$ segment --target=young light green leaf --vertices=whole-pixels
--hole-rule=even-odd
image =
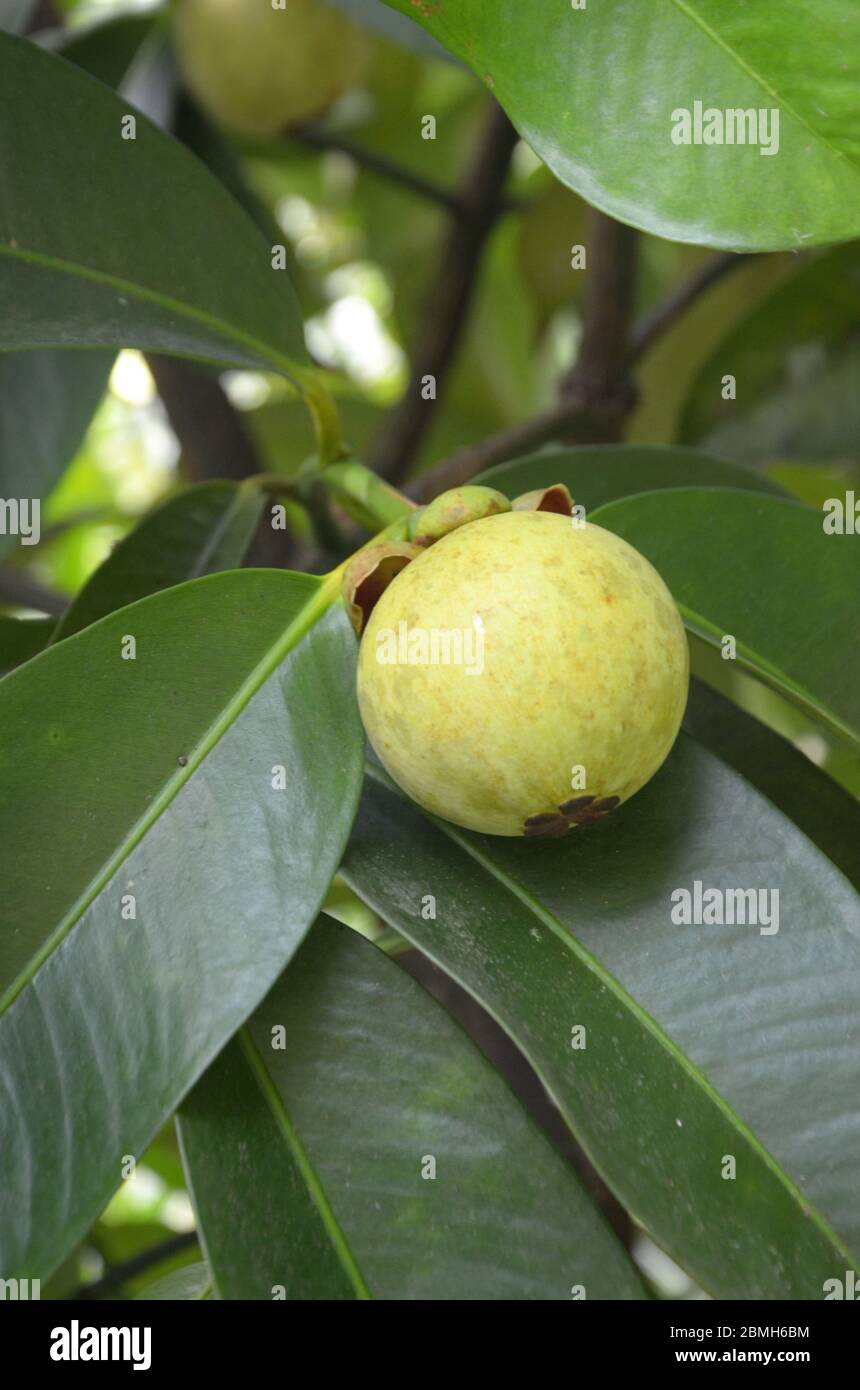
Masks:
[[[618,219],[671,239],[748,250],[793,249],[860,236],[860,126],[854,94],[860,74],[860,31],[855,0],[783,1],[779,7],[728,4],[723,0],[614,0],[525,4],[520,0],[456,0],[385,0],[394,9],[408,15],[468,64],[501,102],[522,135],[562,181]]]

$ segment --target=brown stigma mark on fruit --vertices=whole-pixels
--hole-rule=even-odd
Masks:
[[[543,813],[527,818],[524,824],[524,833],[525,837],[561,838],[574,825],[591,825],[603,818],[618,806],[620,798],[616,796],[598,799],[593,795],[585,795],[570,800],[562,804],[555,812]]]

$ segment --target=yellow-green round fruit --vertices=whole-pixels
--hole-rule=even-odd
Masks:
[[[360,644],[357,692],[363,721],[376,753],[397,783],[426,810],[466,828],[499,835],[559,835],[574,825],[593,822],[641,789],[663,763],[677,736],[688,694],[688,648],[682,623],[668,588],[649,562],[626,542],[592,523],[577,528],[566,516],[544,512],[511,512],[467,524],[427,549],[395,578],[376,604]]]
[[[178,62],[186,84],[206,112],[220,124],[247,135],[272,135],[318,116],[363,75],[370,50],[370,38],[346,16],[319,0],[289,0],[284,9],[273,8],[270,0],[179,0],[175,16],[175,43]]]

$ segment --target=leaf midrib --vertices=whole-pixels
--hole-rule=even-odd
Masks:
[[[812,718],[860,752],[860,734],[847,724],[827,706],[822,704],[807,690],[796,682],[781,669],[772,665],[761,655],[739,640],[736,644],[737,665],[760,682],[786,698]],[[689,632],[716,650],[721,650],[724,633],[696,610],[673,595],[677,607]]]
[[[212,722],[186,764],[166,782],[147,810],[129,832],[102,868],[34,954],[25,968],[0,996],[0,1018],[26,986],[31,983],[41,967],[52,955],[129,855],[140,842],[269,677],[318,618],[322,616],[330,605],[331,590],[322,581],[267,654],[248,675],[225,706],[220,716]],[[83,638],[99,624],[94,624],[65,639],[62,645],[66,646]],[[34,658],[34,663],[49,658],[59,647],[51,646]],[[192,582],[202,584],[220,580],[223,576],[217,573]],[[138,602],[151,602],[158,595],[150,595]],[[121,611],[129,614],[137,605],[133,604]],[[99,621],[108,622],[116,615],[110,614]]]
[[[289,1114],[283,1097],[274,1082],[248,1028],[243,1026],[237,1037],[240,1048],[277,1126],[303,1178],[309,1194],[319,1213],[321,1222],[339,1262],[355,1293],[358,1300],[367,1301],[372,1297],[349,1245],[347,1238],[333,1211],[324,1187],[301,1141]]]
[[[792,103],[774,89],[765,77],[754,68],[693,9],[687,0],[670,0],[688,20],[714,43],[781,107],[791,115],[811,136],[816,142],[825,148],[838,159],[845,160],[856,167],[857,162],[845,151],[839,149],[824,135],[813,127],[806,118],[794,107]]]
[[[302,389],[299,364],[285,354],[242,330],[201,309],[135,282],[72,261],[0,242],[0,256],[94,283],[104,288],[124,293],[145,303],[153,304],[188,321],[202,325],[226,341],[245,348],[263,361],[270,363],[291,380],[298,389]]]
[[[475,846],[466,840],[454,825],[422,811],[422,815],[547,927],[580,962],[618,1001],[639,1025],[651,1034],[676,1065],[684,1071],[746,1141],[788,1193],[802,1214],[813,1222],[827,1241],[852,1266],[856,1264],[855,1258],[831,1229],[823,1216],[801,1191],[732,1107],[713,1086],[704,1074],[624,987],[549,909],[540,904],[514,876],[500,869]],[[580,1133],[564,1100],[556,1091],[539,1060],[486,1001],[473,994],[477,1001],[511,1037],[538,1075],[577,1140],[598,1172],[606,1178],[602,1165],[592,1153],[588,1142]],[[365,774],[388,790],[400,795],[383,773],[368,761]],[[449,974],[449,966],[422,942],[420,949],[432,957],[442,970]],[[460,980],[463,988],[472,993],[468,984]]]

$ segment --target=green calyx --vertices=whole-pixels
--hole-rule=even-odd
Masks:
[[[359,471],[364,487],[368,481],[381,488],[386,510],[378,513],[389,518],[389,524],[377,540],[363,547],[344,568],[341,592],[357,634],[361,635],[376,604],[388,586],[407,565],[442,538],[472,523],[515,511],[545,511],[571,515],[574,502],[563,483],[522,495],[511,502],[500,491],[478,485],[469,485],[446,491],[426,506],[410,513],[403,510],[403,499],[357,463],[332,465],[323,476],[333,482],[346,478],[350,469]],[[348,490],[354,501],[356,495],[355,478]],[[398,499],[390,505],[396,519],[390,520],[388,499]]]
[[[503,494],[493,489],[477,485],[472,485],[446,491],[410,518],[410,539],[420,546],[428,546],[460,527],[485,518],[510,511],[511,503]]]

